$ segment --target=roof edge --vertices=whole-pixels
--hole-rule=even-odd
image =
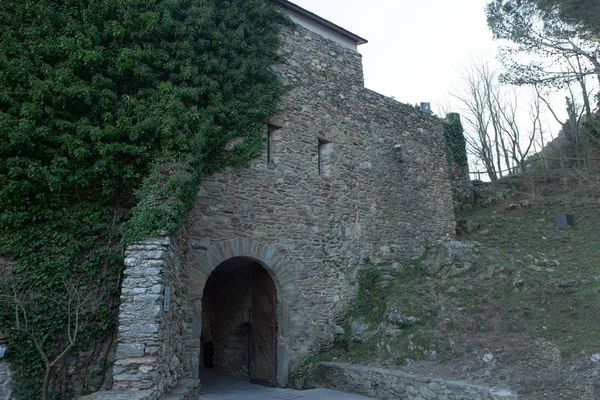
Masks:
[[[271,0],[272,2],[298,14],[332,31],[353,41],[358,45],[367,44],[367,40],[323,18],[287,0]]]

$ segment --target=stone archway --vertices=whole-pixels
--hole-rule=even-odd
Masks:
[[[258,263],[251,259],[240,257],[227,260],[216,268],[210,276],[205,286],[203,299],[202,332],[201,338],[202,368],[213,369],[266,386],[277,386],[277,310],[276,289],[273,281],[267,271]]]
[[[200,250],[193,256],[193,260],[189,266],[188,301],[188,314],[186,319],[191,322],[186,333],[186,353],[192,377],[199,378],[200,365],[202,325],[202,302],[207,282],[210,276],[217,267],[230,259],[243,258],[260,264],[268,273],[275,285],[277,297],[277,386],[283,387],[289,383],[290,369],[297,359],[304,356],[304,352],[295,345],[306,336],[306,319],[299,289],[295,280],[295,268],[293,264],[280,255],[274,247],[262,244],[252,239],[236,239],[218,243],[205,250]]]

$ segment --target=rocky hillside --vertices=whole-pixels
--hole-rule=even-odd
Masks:
[[[421,259],[405,264],[377,264],[360,277],[360,298],[344,323],[337,327],[338,337],[337,346],[319,359],[380,364],[427,375],[513,389],[524,399],[600,399],[600,177],[537,172],[478,186],[476,204],[466,205],[457,217],[459,229],[457,240],[429,250]],[[556,229],[555,216],[565,213],[574,216],[574,226]]]

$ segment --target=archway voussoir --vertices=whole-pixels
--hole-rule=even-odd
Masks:
[[[228,241],[222,244],[223,253],[224,253],[226,257],[226,259],[232,258],[237,256],[235,249],[234,251],[233,241]]]
[[[258,255],[258,259],[264,262],[270,252],[272,252],[272,249],[264,245],[262,245],[259,251]]]
[[[189,269],[188,277],[190,280],[194,280],[201,281],[206,279],[210,273],[210,266],[211,264],[206,261],[208,260],[204,260],[201,262],[194,262],[193,267]]]
[[[232,252],[234,256],[234,257],[245,256],[244,252],[243,251],[243,246],[244,240],[238,238],[231,241]]]
[[[277,252],[270,248],[269,248],[266,253],[264,257],[264,258],[260,260],[270,267],[273,271],[277,271],[281,269],[282,267],[282,261],[280,257]]]
[[[225,261],[232,257],[227,257],[226,253],[223,247],[223,243],[219,243],[214,246],[210,252],[212,259],[211,272],[220,264]]]
[[[289,281],[290,282],[295,282],[295,277],[294,268],[287,264],[286,265],[283,261],[278,264],[278,268],[276,270],[277,275],[280,282],[284,283]]]
[[[253,242],[251,247],[250,250],[250,256],[256,259],[261,260],[260,254],[264,247],[263,245],[256,242]]]
[[[210,274],[211,270],[212,271],[215,260],[213,260],[213,256],[212,252],[208,251],[202,251],[198,252],[194,259],[194,266],[191,270],[199,270],[204,271],[205,274]]]
[[[252,245],[253,247],[255,241],[252,239],[247,239],[243,241],[242,250],[243,248],[242,253],[243,255],[248,257],[252,257]]]

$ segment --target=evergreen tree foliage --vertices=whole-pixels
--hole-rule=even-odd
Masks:
[[[274,112],[281,90],[276,76],[269,68],[276,59],[278,25],[287,21],[267,0],[3,0],[0,4],[0,258],[13,260],[13,274],[30,277],[32,287],[39,292],[40,304],[32,312],[47,352],[57,352],[64,337],[65,316],[48,294],[59,292],[65,279],[77,276],[92,286],[109,281],[99,312],[87,316],[81,348],[107,336],[114,328],[114,308],[122,259],[122,244],[150,235],[173,233],[182,223],[198,186],[201,173],[229,165],[244,166],[263,149],[262,127],[267,116]],[[43,370],[39,355],[25,337],[16,333],[11,336],[12,361],[18,370],[16,393],[19,399],[38,399]],[[0,323],[8,329],[13,321],[6,307],[0,307]],[[233,137],[244,138],[232,151],[222,150]]]
[[[595,36],[597,40],[600,40],[600,3],[596,0],[535,0],[537,5],[544,13],[549,14],[555,13],[559,15],[561,20],[569,24],[577,26]]]
[[[486,7],[487,21],[495,39],[507,40],[513,44],[501,47],[500,59],[508,70],[502,77],[504,81],[520,85],[525,84],[545,85],[561,88],[572,82],[579,82],[587,76],[600,77],[600,41],[586,25],[578,24],[571,18],[565,17],[557,7],[549,7],[550,0],[490,0]],[[546,4],[543,9],[539,4]]]

